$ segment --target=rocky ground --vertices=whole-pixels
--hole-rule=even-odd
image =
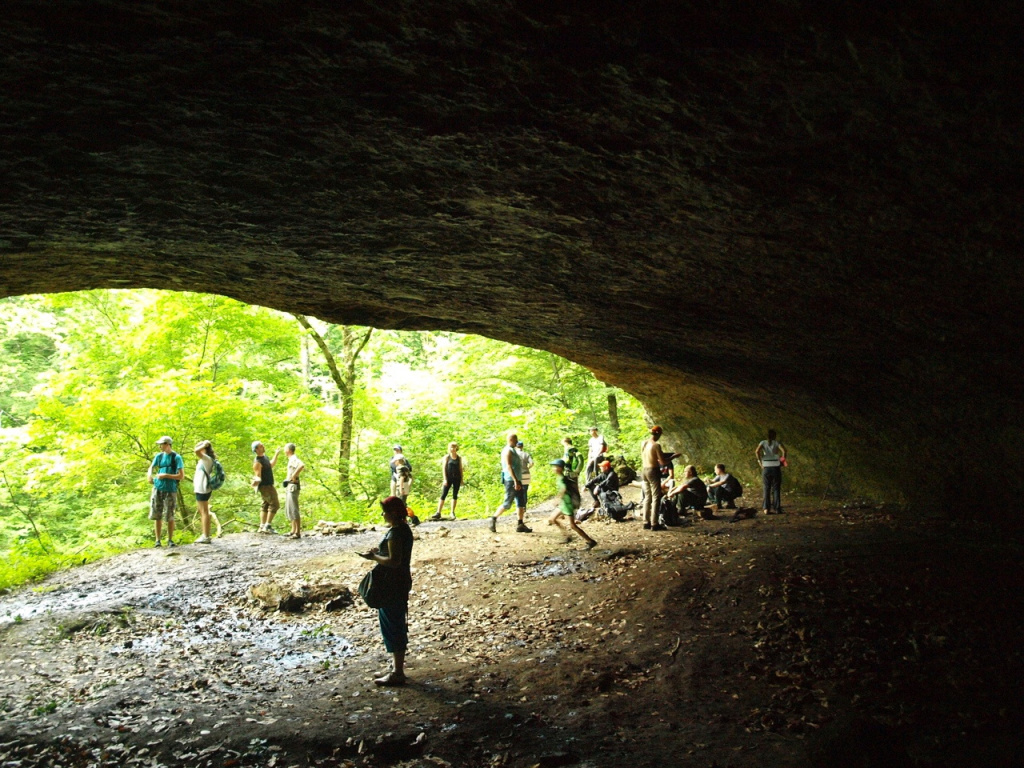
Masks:
[[[60,574],[0,599],[3,669],[0,675],[0,766],[37,766],[588,766],[1013,765],[1022,748],[1021,544],[990,526],[958,527],[878,507],[845,507],[793,500],[786,516],[700,521],[662,533],[643,531],[638,523],[587,522],[600,545],[590,553],[543,523],[543,507],[530,514],[534,534],[514,534],[509,518],[491,535],[481,521],[424,524],[416,530],[408,686],[381,690],[371,680],[388,665],[372,610],[346,597],[369,565],[354,554],[376,543],[382,531],[289,540],[252,534],[230,534],[209,545],[137,551]],[[281,612],[252,598],[252,588],[265,597],[286,588],[308,602]]]

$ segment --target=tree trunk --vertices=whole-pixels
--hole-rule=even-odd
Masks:
[[[617,398],[614,392],[609,391],[607,395],[609,426],[609,431],[614,435],[618,435],[620,428],[618,414]]]
[[[360,354],[369,340],[373,330],[369,328],[363,333],[357,333],[352,326],[340,326],[342,334],[342,350],[344,369],[340,368],[324,337],[314,329],[305,316],[295,314],[294,316],[320,349],[323,354],[332,378],[340,393],[342,408],[342,427],[339,442],[338,469],[339,489],[342,495],[352,496],[350,477],[351,446],[354,423],[354,409],[353,396],[357,371],[356,364]]]

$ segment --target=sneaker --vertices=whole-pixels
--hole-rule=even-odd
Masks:
[[[173,548],[177,546],[175,542],[171,540],[169,540],[167,545],[169,548]]]
[[[643,529],[646,530],[651,530],[652,528],[651,524],[649,523],[644,523],[643,525]]]
[[[659,524],[651,526],[651,530],[654,531],[667,531],[667,527],[662,524]]]
[[[264,533],[271,535],[278,535],[278,532],[275,530],[269,525],[268,524],[264,531]]]
[[[440,512],[437,512],[427,519],[430,521],[441,521],[442,517]]]
[[[496,526],[497,518],[492,516],[489,520],[489,529],[491,533],[496,533]]]
[[[200,544],[212,544],[212,539],[208,536],[203,535],[196,539],[193,543]]]
[[[160,540],[156,540],[154,546],[154,548],[158,548],[162,547],[161,541]]]
[[[521,521],[517,523],[516,532],[523,533],[532,533],[532,529],[526,526],[524,522]]]
[[[448,518],[451,521],[455,521],[459,518],[455,517],[457,516],[453,514]]]
[[[597,545],[597,541],[589,541],[586,545],[586,550],[590,550],[594,549]]]

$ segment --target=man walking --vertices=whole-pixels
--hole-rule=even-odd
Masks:
[[[523,505],[525,508],[528,504],[528,492],[532,477],[531,474],[531,469],[534,465],[534,460],[531,454],[525,450],[523,441],[518,441],[516,445],[516,452],[520,459],[521,467],[522,491]]]
[[[287,517],[290,522],[291,528],[288,538],[301,539],[301,520],[299,510],[299,495],[300,487],[299,476],[306,466],[296,455],[296,447],[294,443],[288,443],[285,447],[285,453],[288,458],[287,465],[287,474],[286,499],[285,504]]]
[[[641,449],[643,489],[643,514],[644,520],[643,529],[648,530],[661,531],[668,530],[659,521],[660,504],[663,493],[661,481],[661,467],[666,462],[666,458],[659,443],[663,430],[660,426],[653,426],[650,430],[650,436],[643,444]]]
[[[518,517],[517,532],[526,533],[531,533],[532,529],[526,526],[524,521],[525,513],[525,501],[523,494],[521,459],[516,451],[518,440],[517,433],[510,432],[507,437],[507,443],[501,453],[502,480],[505,490],[505,499],[490,519],[489,526],[491,532],[495,534],[497,518],[510,508],[515,503],[517,507]]]
[[[174,519],[179,481],[183,479],[183,458],[172,450],[172,437],[164,436],[157,441],[160,451],[154,458],[148,469],[147,478],[152,485],[149,519],[154,521],[155,537],[155,547],[161,547],[162,523],[167,521],[168,547],[176,547],[173,540],[174,526]]]
[[[267,459],[264,445],[259,441],[254,441],[251,446],[252,450],[256,457],[254,461],[253,474],[259,478],[257,489],[262,499],[259,529],[257,533],[271,534],[275,533],[272,526],[273,519],[280,506],[280,502],[275,485],[273,470],[281,450],[276,450],[272,459]]]

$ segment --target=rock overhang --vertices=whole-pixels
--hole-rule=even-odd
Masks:
[[[41,3],[13,2],[3,30],[0,154],[7,179],[0,193],[0,294],[134,286],[208,291],[339,322],[478,333],[563,354],[640,397],[673,438],[702,454],[749,462],[749,444],[770,422],[806,451],[808,486],[836,483],[833,456],[845,449],[849,490],[910,497],[914,487],[942,488],[950,429],[973,446],[957,453],[1009,462],[1019,455],[1020,414],[1021,168],[1020,96],[1011,86],[1021,66],[1002,21],[925,7],[887,16],[844,2],[825,15],[790,4],[652,3],[636,9],[568,3],[555,11],[540,3],[195,3],[166,8],[130,2]]]

